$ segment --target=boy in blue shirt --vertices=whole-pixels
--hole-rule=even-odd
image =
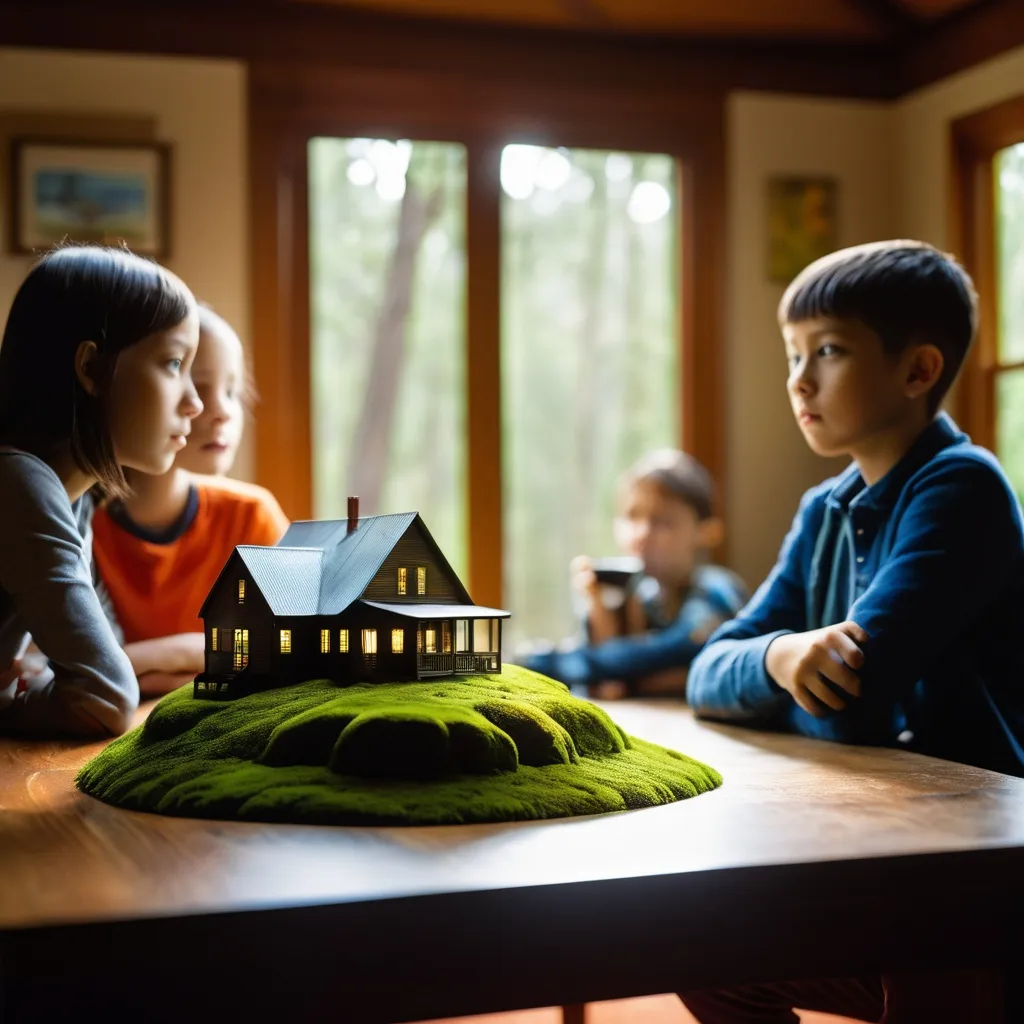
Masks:
[[[537,652],[520,658],[521,665],[564,682],[577,694],[606,700],[629,695],[683,695],[688,666],[715,628],[738,612],[748,597],[744,584],[733,572],[708,562],[708,553],[721,542],[722,522],[714,516],[715,489],[710,474],[697,460],[680,450],[661,449],[648,453],[622,475],[618,485],[619,514],[615,521],[615,534],[621,548],[636,559],[641,569],[626,585],[624,606],[614,609],[606,607],[592,559],[575,558],[572,567],[574,587],[585,606],[586,642],[567,650]]]
[[[794,280],[781,300],[779,316],[789,366],[788,393],[804,439],[816,454],[851,457],[850,468],[805,494],[772,572],[740,614],[717,630],[691,667],[686,694],[699,715],[842,742],[896,747],[1024,776],[1024,532],[1020,506],[995,457],[972,443],[938,407],[958,372],[976,330],[977,302],[970,279],[955,261],[923,243],[899,241],[870,244],[837,252],[811,265]],[[685,994],[684,1000],[701,1022],[792,1019],[793,986],[762,986],[730,992]],[[820,1002],[825,987],[810,983],[797,1005],[878,1020],[884,1011],[885,986],[877,979],[846,979],[849,990],[836,1002],[842,981],[831,981],[825,1005]]]

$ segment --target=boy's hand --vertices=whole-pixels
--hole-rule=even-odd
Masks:
[[[769,645],[765,659],[765,669],[778,685],[787,691],[801,708],[813,716],[822,718],[827,712],[825,706],[834,710],[843,710],[847,703],[827,684],[826,679],[853,697],[860,697],[860,681],[856,671],[863,665],[864,655],[859,645],[868,642],[868,634],[854,621],[845,622],[811,631],[779,636]]]
[[[572,588],[581,596],[590,599],[596,599],[598,588],[596,574],[593,568],[593,560],[587,556],[576,556],[570,563],[570,575]]]

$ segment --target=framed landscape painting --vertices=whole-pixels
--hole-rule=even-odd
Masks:
[[[40,252],[62,241],[125,244],[135,253],[159,257],[167,256],[169,248],[169,147],[160,143],[105,143],[15,138],[11,145],[11,249],[16,252]]]
[[[829,178],[775,177],[769,179],[767,193],[769,250],[768,255],[768,276],[773,281],[786,284],[811,262],[837,249],[837,182]]]

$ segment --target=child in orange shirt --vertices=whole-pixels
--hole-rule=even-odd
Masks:
[[[188,441],[168,473],[158,476],[132,472],[128,477],[133,493],[96,511],[93,526],[95,563],[124,634],[124,648],[137,675],[142,693],[152,695],[166,692],[191,680],[204,666],[204,637],[198,611],[234,547],[239,544],[275,545],[289,525],[275,498],[264,488],[223,477],[233,463],[242,436],[248,379],[241,341],[227,322],[208,307],[199,307],[200,342],[191,374],[204,411],[194,420]]]

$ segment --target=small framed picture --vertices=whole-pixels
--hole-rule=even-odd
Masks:
[[[769,179],[767,192],[769,249],[768,254],[768,275],[773,282],[787,283],[809,264],[837,248],[837,182],[830,178],[774,177]]]
[[[168,145],[155,142],[80,142],[19,137],[12,140],[10,176],[11,189],[10,246],[13,252],[30,253],[44,250],[65,239],[76,242],[124,243],[135,253],[163,258],[169,253],[170,153]]]

